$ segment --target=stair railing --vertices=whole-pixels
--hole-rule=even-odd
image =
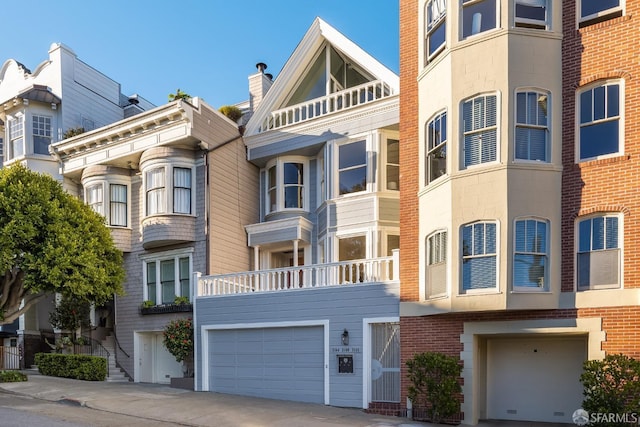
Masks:
[[[98,341],[94,339],[83,336],[82,339],[89,344],[84,345],[78,344],[74,344],[74,354],[80,354],[96,356],[105,358],[107,363],[107,377],[109,377],[109,364],[110,354],[108,350]]]

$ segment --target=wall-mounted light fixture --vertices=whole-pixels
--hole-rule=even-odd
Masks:
[[[342,345],[349,345],[349,334],[346,328],[345,328],[341,336],[342,341]]]

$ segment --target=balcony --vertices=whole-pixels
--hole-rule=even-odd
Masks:
[[[346,261],[331,263],[244,272],[220,275],[199,277],[197,291],[197,297],[206,297],[244,294],[253,295],[257,293],[278,292],[288,292],[309,289],[346,286],[363,286],[399,280],[399,251],[394,251],[394,256],[371,259]]]
[[[292,125],[301,123],[341,111],[345,111],[363,105],[394,95],[392,86],[382,81],[377,80],[336,92],[329,95],[304,102],[271,112],[269,116],[264,120],[259,130],[260,133],[281,128]]]

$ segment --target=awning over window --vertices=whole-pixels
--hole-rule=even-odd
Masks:
[[[28,99],[34,101],[46,103],[53,103],[58,104],[61,102],[60,98],[53,94],[47,86],[41,85],[33,85],[16,96],[19,98]]]

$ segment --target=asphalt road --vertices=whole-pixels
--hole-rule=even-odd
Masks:
[[[180,424],[160,422],[153,420],[105,412],[68,404],[58,403],[7,393],[0,391],[0,426],[5,427],[25,427],[29,426],[48,427],[146,427],[156,426],[161,427],[175,426]]]

